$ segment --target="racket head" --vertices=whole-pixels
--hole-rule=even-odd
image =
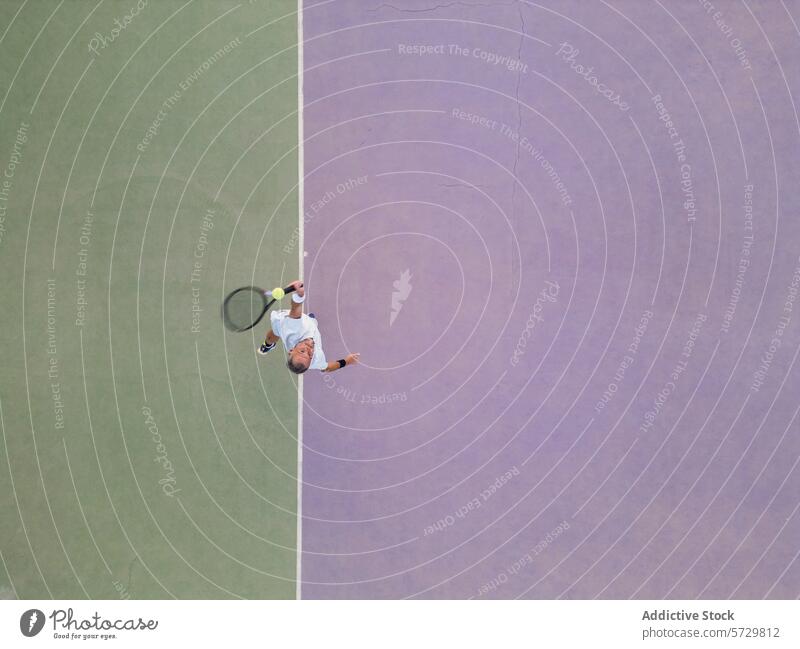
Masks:
[[[242,332],[253,328],[263,317],[274,300],[269,298],[263,289],[253,286],[239,287],[227,295],[223,303],[222,312],[224,325],[230,332]]]

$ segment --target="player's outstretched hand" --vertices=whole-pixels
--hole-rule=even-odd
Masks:
[[[345,357],[345,361],[347,365],[351,365],[359,363],[360,353],[350,353]]]
[[[304,286],[303,282],[299,280],[296,280],[289,285],[294,288],[299,297],[304,297]]]

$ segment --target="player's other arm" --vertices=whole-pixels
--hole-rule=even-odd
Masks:
[[[322,370],[324,372],[332,372],[337,370],[344,366],[349,365],[357,364],[359,361],[360,353],[350,353],[345,358],[340,361],[332,361],[328,362],[326,369]]]
[[[289,285],[295,288],[295,291],[292,295],[291,307],[288,314],[288,317],[295,319],[301,318],[302,314],[304,295],[304,285],[300,280],[296,280]],[[299,302],[295,300],[295,295],[300,300]]]

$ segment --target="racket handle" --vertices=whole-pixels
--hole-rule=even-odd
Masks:
[[[291,286],[283,289],[285,295],[293,292],[297,289]],[[272,290],[266,290],[262,292],[264,293],[264,295],[271,298]]]

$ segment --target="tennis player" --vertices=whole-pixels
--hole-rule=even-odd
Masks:
[[[298,280],[289,285],[296,289],[292,294],[292,309],[274,310],[270,313],[271,327],[267,332],[265,339],[258,350],[258,354],[265,355],[274,349],[279,339],[283,342],[284,347],[287,351],[287,368],[297,374],[301,374],[310,369],[316,369],[326,372],[331,372],[358,362],[360,353],[350,353],[343,359],[328,362],[322,349],[321,338],[316,318],[313,314],[303,314],[303,305],[305,298],[303,282]]]

